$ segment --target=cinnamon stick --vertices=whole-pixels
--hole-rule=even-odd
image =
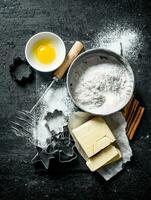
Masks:
[[[130,130],[129,128],[128,134],[127,134],[129,139],[132,140],[133,137],[139,124],[141,119],[144,112],[144,108],[140,106],[141,107],[139,107],[134,120],[132,124],[131,125]]]
[[[135,124],[139,116],[141,109],[141,107],[139,107],[137,111],[134,119],[132,123],[130,128],[129,129],[129,130],[127,134],[128,138],[129,138],[134,126],[135,126]]]
[[[129,112],[129,111],[131,107],[131,105],[133,101],[134,97],[132,97],[128,103],[124,108],[122,111],[122,113],[125,118],[126,119],[127,119]]]
[[[127,128],[126,126],[127,133],[135,117],[136,112],[139,105],[139,104],[138,100],[134,99],[134,103],[131,109],[131,112],[127,119]]]
[[[131,106],[129,110],[129,111],[128,115],[126,119],[127,123],[128,123],[131,118],[131,117],[133,113],[134,108],[135,110],[137,100],[135,99],[133,99]]]

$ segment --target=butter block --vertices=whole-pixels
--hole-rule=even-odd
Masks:
[[[118,153],[117,156],[116,156],[104,165],[104,166],[112,163],[120,159],[121,159],[122,155],[121,157],[121,153],[119,149],[117,149]]]
[[[94,156],[88,159],[86,163],[86,164],[88,167],[92,172],[95,171],[105,165],[111,163],[112,160],[113,162],[116,157],[116,159],[121,157],[120,152],[115,146],[111,145],[107,147],[103,150]]]
[[[72,131],[75,138],[79,143],[88,157],[89,158],[91,157],[109,145],[115,141],[115,138],[112,133],[105,121],[102,117],[98,116],[91,119],[80,126],[76,128]]]

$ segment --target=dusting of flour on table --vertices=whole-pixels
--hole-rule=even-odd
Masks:
[[[105,31],[102,30],[95,35],[93,39],[93,48],[99,47],[102,48],[106,48],[111,50],[119,54],[121,53],[120,44],[121,42],[122,44],[124,56],[128,58],[129,59],[137,59],[138,53],[140,53],[141,48],[143,44],[143,36],[140,31],[137,30],[132,28],[126,28],[122,26],[116,24],[116,26],[114,25],[110,25],[107,27],[106,27]]]
[[[109,60],[103,59],[99,57],[93,57],[87,58],[84,62],[79,64],[74,71],[71,89],[75,100],[79,106],[89,112],[98,114],[103,113],[107,113],[109,114],[119,109],[127,101],[127,97],[132,93],[133,87],[133,77],[129,76],[130,75],[127,69],[120,63],[111,58]]]
[[[33,143],[35,143],[42,148],[47,146],[51,140],[52,135],[52,131],[58,134],[59,132],[63,132],[63,128],[67,125],[68,118],[75,109],[75,107],[68,95],[65,83],[65,81],[61,80],[60,81],[60,82],[54,84],[52,88],[50,88],[50,89],[43,99],[39,109],[37,113],[35,113],[39,116],[35,118],[37,120],[36,124],[37,125],[33,127],[32,133],[33,131]],[[41,94],[39,96],[44,92],[47,87],[46,85],[41,85],[37,91],[37,92]]]

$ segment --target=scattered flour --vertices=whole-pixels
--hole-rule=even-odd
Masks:
[[[125,29],[122,28],[124,27],[117,26],[116,28],[111,26],[111,28],[109,25],[109,29],[108,27],[104,33],[103,31],[101,32],[96,34],[93,40],[93,47],[107,48],[119,54],[121,53],[121,50],[120,43],[122,43],[123,52],[124,56],[131,58],[134,57],[132,58],[136,57],[137,59],[137,54],[138,54],[143,42],[143,37],[140,32],[137,32],[137,30],[129,29],[131,28]]]
[[[45,147],[47,146],[47,142],[49,138],[51,141],[51,135],[47,128],[46,127],[46,122],[44,121],[39,121],[37,125],[33,127],[32,133],[33,131],[32,140],[33,144],[38,146],[41,147]]]
[[[37,115],[39,116],[34,118],[38,121],[36,121],[36,126],[34,126],[32,131],[33,133],[33,139],[34,143],[36,140],[36,144],[41,147],[46,147],[51,140],[52,132],[52,131],[58,134],[58,133],[63,131],[63,127],[67,125],[67,120],[70,115],[75,109],[75,107],[73,103],[70,99],[67,92],[67,91],[64,80],[59,83],[55,83],[55,85],[51,88],[50,89],[42,101],[42,103],[39,108]],[[41,85],[41,87],[37,90],[40,94],[45,91],[46,87],[46,85]]]

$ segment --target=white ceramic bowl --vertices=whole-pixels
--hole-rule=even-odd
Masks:
[[[27,60],[32,67],[37,70],[41,72],[50,72],[56,70],[63,62],[65,58],[66,52],[65,44],[64,43],[62,39],[57,35],[51,32],[41,32],[32,36],[28,41],[25,48],[25,55]],[[32,50],[33,45],[38,41],[42,39],[50,39],[52,42],[56,52],[56,57],[54,61],[52,63],[48,64],[43,64],[38,61],[33,55]]]

